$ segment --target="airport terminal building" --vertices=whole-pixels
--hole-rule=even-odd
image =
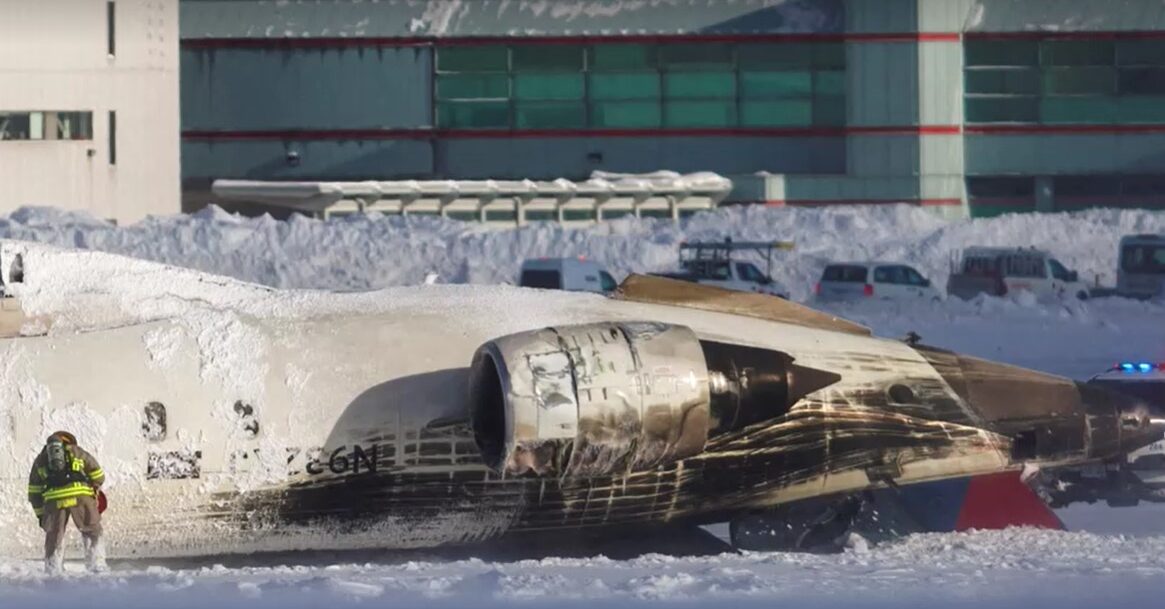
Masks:
[[[178,0],[5,0],[0,3],[0,214],[25,206],[48,206],[88,212],[96,217],[124,223],[137,221],[151,214],[179,213],[180,167]]]
[[[592,172],[711,171],[731,178],[736,185],[728,201],[792,205],[914,203],[953,216],[1105,206],[1165,208],[1165,3],[1155,0],[351,0],[184,0],[181,4],[181,93],[183,193],[187,210],[212,201],[211,180],[584,179]]]

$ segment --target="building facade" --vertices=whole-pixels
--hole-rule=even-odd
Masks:
[[[188,209],[212,201],[211,180],[582,179],[592,172],[711,171],[730,177],[736,186],[729,200],[788,205],[915,203],[952,216],[1096,206],[1165,208],[1165,5],[1155,0],[770,0],[287,0],[182,0],[182,184]]]
[[[178,0],[4,0],[0,16],[0,214],[22,206],[47,206],[88,211],[97,217],[128,223],[152,214],[176,213],[180,210]]]

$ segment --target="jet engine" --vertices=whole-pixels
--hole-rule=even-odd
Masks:
[[[701,453],[710,437],[780,416],[805,394],[839,380],[835,374],[793,366],[791,357],[781,352],[701,340],[688,327],[648,322],[613,322],[547,328],[498,338],[479,347],[473,358],[470,380],[470,419],[476,442],[486,465],[504,474],[574,477],[590,477],[647,469]]]

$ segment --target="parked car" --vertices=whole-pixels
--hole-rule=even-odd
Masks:
[[[733,290],[773,295],[787,299],[789,294],[785,287],[771,277],[773,251],[792,249],[793,243],[784,241],[768,242],[733,242],[730,238],[720,242],[685,242],[680,244],[679,255],[680,271],[651,273],[652,275],[676,279]],[[767,271],[763,271],[751,262],[742,260],[738,257],[743,251],[765,256]]]
[[[1148,234],[1126,235],[1120,240],[1116,293],[1120,296],[1144,299],[1159,299],[1165,296],[1165,235]]]
[[[955,255],[951,262],[951,273],[947,287],[947,294],[969,300],[981,293],[997,296],[1003,296],[1024,291],[1031,292],[1040,300],[1075,297],[1086,300],[1090,295],[1088,287],[1080,281],[1077,272],[1069,269],[1045,251],[1029,248],[971,247]]]
[[[577,258],[549,258],[529,259],[523,262],[519,279],[519,286],[533,288],[610,293],[618,287],[613,277],[597,263],[582,257]]]
[[[933,288],[930,281],[909,265],[891,262],[849,262],[828,264],[825,268],[820,279],[815,288],[815,294],[818,300],[825,301],[856,300],[871,298],[898,300],[911,300],[922,299],[933,300],[941,298],[939,292]]]

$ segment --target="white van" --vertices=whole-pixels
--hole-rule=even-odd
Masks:
[[[576,258],[543,258],[526,260],[522,265],[519,281],[519,286],[532,288],[609,293],[617,289],[617,284],[611,275],[598,264],[583,257]]]
[[[1141,234],[1124,236],[1120,242],[1116,293],[1120,296],[1145,299],[1159,299],[1165,296],[1165,235]]]
[[[826,266],[821,277],[815,288],[816,298],[821,301],[860,300],[871,298],[893,300],[941,300],[940,295],[932,286],[930,281],[909,265],[891,262],[852,262],[850,263],[832,263]]]
[[[971,247],[964,250],[952,259],[950,276],[947,286],[947,294],[965,299],[970,299],[981,293],[1002,297],[1024,291],[1030,292],[1042,301],[1066,298],[1088,299],[1090,293],[1087,285],[1079,281],[1078,273],[1067,268],[1047,252],[1030,248]]]

